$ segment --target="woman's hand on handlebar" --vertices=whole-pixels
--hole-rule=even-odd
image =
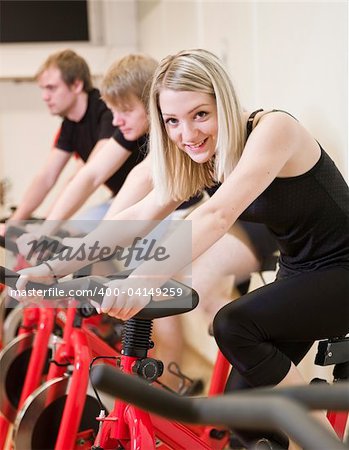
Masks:
[[[159,289],[159,286],[155,286],[154,279],[150,286],[149,281],[139,277],[133,277],[131,274],[128,278],[115,280],[108,283],[105,287],[105,293],[102,305],[97,308],[98,310],[111,316],[123,320],[127,320],[134,316],[148,304],[152,298],[152,294],[157,289]]]
[[[10,296],[15,299],[19,302],[24,305],[37,304],[41,304],[43,300],[42,293],[41,293],[31,286],[28,291],[27,286],[30,281],[31,282],[39,283],[45,285],[51,285],[54,281],[48,268],[43,265],[41,266],[35,266],[37,267],[23,269],[17,272],[17,276],[20,275],[16,282],[11,289],[9,293]],[[11,287],[11,283],[7,286]]]

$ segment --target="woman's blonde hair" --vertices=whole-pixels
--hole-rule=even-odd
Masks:
[[[106,73],[101,84],[101,93],[103,100],[115,106],[120,106],[124,107],[130,100],[131,95],[135,95],[143,104],[148,111],[149,93],[151,84],[158,62],[151,57],[141,54],[130,54],[120,59],[113,63]]]
[[[149,104],[150,120],[150,150],[153,162],[154,185],[163,202],[171,198],[177,200],[185,200],[196,193],[218,181],[222,181],[230,174],[240,157],[245,144],[246,134],[242,119],[242,110],[231,81],[226,70],[218,58],[210,52],[202,49],[182,51],[175,55],[168,56],[161,61],[155,73],[151,87]],[[184,152],[177,147],[168,137],[159,105],[159,96],[162,89],[168,89],[176,91],[191,91],[205,93],[214,96],[217,109],[218,131],[215,158],[211,161],[201,164],[196,163]]]

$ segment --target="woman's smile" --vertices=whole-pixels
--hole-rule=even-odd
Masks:
[[[206,138],[201,141],[195,144],[188,143],[183,145],[190,151],[195,152],[199,152],[205,149],[205,145],[207,141],[208,138]]]

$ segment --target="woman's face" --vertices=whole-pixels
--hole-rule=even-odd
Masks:
[[[204,163],[210,160],[215,153],[218,127],[216,102],[213,96],[208,94],[190,91],[176,91],[168,89],[162,89],[159,95],[159,105],[169,138],[194,161],[198,163]]]

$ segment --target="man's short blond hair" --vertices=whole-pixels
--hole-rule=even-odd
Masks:
[[[106,73],[101,84],[101,92],[103,100],[110,104],[117,106],[125,106],[129,102],[132,95],[136,96],[144,105],[148,110],[149,93],[152,80],[154,74],[158,63],[154,58],[141,54],[130,54],[120,59],[113,63]]]
[[[51,54],[41,66],[37,72],[36,79],[38,79],[45,71],[51,67],[56,67],[60,70],[62,79],[66,85],[71,86],[75,81],[79,80],[83,82],[83,90],[86,92],[90,92],[93,88],[92,80],[90,70],[88,64],[83,58],[73,51],[69,49],[68,49]]]

